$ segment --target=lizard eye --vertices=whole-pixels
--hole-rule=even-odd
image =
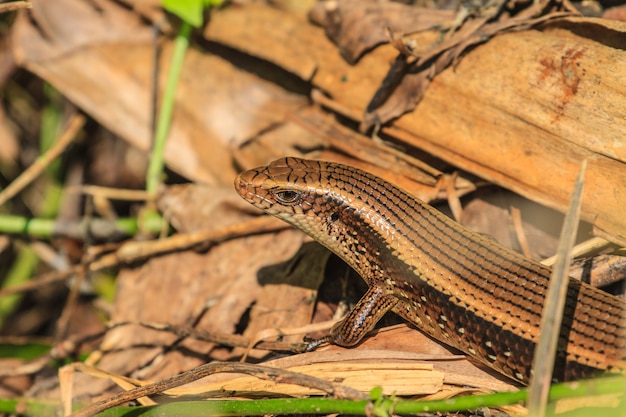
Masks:
[[[302,194],[298,192],[293,190],[282,190],[284,191],[279,191],[275,193],[275,195],[277,199],[280,203],[287,204],[294,204],[300,199],[301,195]]]

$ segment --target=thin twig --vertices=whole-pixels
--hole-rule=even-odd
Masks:
[[[41,287],[58,282],[62,282],[68,280],[80,271],[81,266],[79,265],[66,270],[46,273],[27,282],[9,287],[0,289],[0,298],[3,297],[14,294],[32,291]]]
[[[85,117],[77,114],[72,118],[63,134],[59,138],[46,153],[41,156],[16,179],[0,193],[0,206],[18,193],[43,172],[49,164],[59,156],[69,145],[83,126],[85,122]]]
[[[191,248],[200,244],[207,243],[213,244],[237,237],[280,230],[291,227],[289,225],[268,216],[261,216],[254,219],[224,227],[217,230],[174,235],[167,238],[153,241],[141,242],[130,242],[126,243],[116,252],[116,256],[121,260],[125,262],[135,262],[155,255],[174,251],[178,251]]]
[[[511,206],[510,209],[511,220],[512,220],[516,236],[522,252],[527,258],[532,258],[532,254],[530,248],[526,235],[524,231],[523,222],[521,216],[521,211],[516,207]]]
[[[612,244],[610,242],[600,237],[593,237],[573,247],[572,251],[572,255],[574,258],[577,257],[582,256],[591,252],[596,252],[606,248]],[[552,266],[556,263],[558,255],[554,255],[541,261],[541,263],[547,266]]]
[[[291,226],[272,217],[266,216],[256,218],[211,231],[176,235],[169,238],[157,241],[137,242],[129,242],[122,245],[116,252],[103,255],[95,260],[85,262],[88,272],[95,272],[107,268],[117,267],[123,264],[140,261],[149,257],[175,251],[179,251],[191,248],[203,243],[214,244],[239,237],[282,230]],[[77,265],[66,270],[43,274],[42,276],[35,278],[29,282],[0,290],[0,297],[33,290],[48,284],[67,280],[81,271],[82,265]]]
[[[253,344],[256,348],[264,350],[300,353],[305,352],[308,343],[269,341],[261,341],[256,343],[248,337],[231,333],[219,332],[213,332],[201,329],[197,329],[186,326],[181,326],[164,323],[155,323],[135,321],[124,321],[120,322],[110,323],[107,327],[111,329],[128,325],[136,325],[155,330],[168,332],[182,338],[190,338],[203,341],[216,343],[223,346],[234,347],[247,347]],[[299,334],[310,332],[309,326],[303,326]],[[291,329],[287,329],[283,334],[288,334]]]
[[[107,409],[141,397],[153,395],[200,379],[219,372],[248,374],[264,380],[270,380],[282,383],[290,383],[318,389],[337,398],[366,399],[367,396],[351,388],[321,379],[286,370],[257,365],[227,362],[215,362],[206,364],[167,379],[117,394],[85,407],[74,413],[69,417],[86,417],[94,415]],[[79,369],[81,364],[76,364]]]
[[[0,4],[0,14],[5,13],[11,12],[23,9],[29,9],[33,8],[31,2],[25,1],[17,1],[13,2],[4,4]]]
[[[79,269],[79,272],[75,275],[76,279],[72,283],[68,297],[67,297],[61,314],[58,320],[56,321],[55,338],[57,342],[63,340],[67,337],[68,330],[70,323],[77,308],[80,293],[80,289],[86,279],[87,272],[85,267]]]
[[[67,193],[82,193],[88,195],[101,197],[112,200],[131,201],[146,201],[149,197],[146,191],[140,190],[116,188],[91,185],[83,185],[79,186],[67,187]]]

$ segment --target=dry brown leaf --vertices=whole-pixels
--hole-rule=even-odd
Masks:
[[[148,150],[151,142],[151,84],[155,43],[152,37],[152,28],[133,12],[112,1],[104,1],[96,8],[93,3],[76,0],[59,0],[54,2],[34,0],[32,20],[24,13],[14,26],[13,49],[19,63],[52,84],[81,108],[109,129],[143,150]],[[164,159],[169,166],[190,179],[212,184],[230,184],[236,173],[231,161],[230,149],[283,120],[286,113],[305,103],[304,98],[286,91],[262,78],[241,70],[218,56],[200,52],[193,48],[188,50],[177,92],[172,125]],[[164,41],[160,61],[160,85],[163,86],[171,55],[171,41]],[[78,23],[67,26],[68,21]]]
[[[314,304],[302,300],[315,300],[316,282],[307,287],[292,283],[273,281],[258,272],[292,258],[303,242],[303,234],[295,230],[285,230],[276,234],[264,234],[213,245],[207,253],[196,253],[188,250],[152,258],[137,268],[121,270],[117,283],[117,295],[111,318],[114,323],[157,323],[182,327],[190,326],[200,331],[234,334],[238,326],[247,333],[255,333],[257,329],[269,327],[268,317],[280,316],[292,326],[309,324]],[[158,327],[130,324],[112,328],[107,333],[97,353],[98,367],[108,372],[156,380],[171,376],[204,363],[210,355],[214,359],[230,359],[242,350],[214,349],[216,344],[193,338],[181,338],[173,332]],[[243,207],[227,193],[220,193],[205,186],[186,185],[174,187],[161,194],[159,203],[182,233],[216,229],[250,216],[247,209],[233,211],[232,207]],[[76,375],[75,391],[77,398],[105,395],[111,384],[105,380],[83,384],[85,375]],[[252,305],[253,311],[247,314]]]
[[[253,140],[241,145],[241,147],[233,150],[234,158],[240,167],[256,167],[286,155],[301,155],[317,149],[321,149],[328,145],[317,133],[306,129],[292,120],[291,114],[288,120],[279,126],[262,133]]]
[[[469,367],[457,367],[462,373],[456,374],[451,369],[445,369],[445,363],[463,364],[458,356],[453,356],[448,353],[432,354],[422,354],[389,349],[378,350],[365,348],[353,349],[336,348],[332,350],[311,352],[282,358],[265,362],[262,366],[291,371],[335,382],[340,381],[343,385],[367,394],[374,386],[383,386],[385,395],[413,395],[434,394],[427,397],[437,399],[470,392],[513,391],[518,388],[493,379],[485,378],[485,374],[472,372]],[[169,397],[196,396],[207,398],[230,396],[257,397],[261,395],[309,395],[322,393],[300,385],[294,380],[292,384],[282,384],[249,376],[227,373],[215,373],[187,385],[162,392]],[[150,382],[122,376],[83,364],[75,364],[70,368],[79,371],[74,377],[83,373],[102,379],[109,379],[126,389],[136,386],[144,386]],[[380,332],[396,337],[404,331],[400,326],[393,329],[385,329]]]
[[[373,0],[346,0],[334,2],[320,2],[313,8],[309,14],[310,19],[325,29],[326,33],[338,46],[344,58],[351,64],[355,64],[366,51],[389,40],[384,30],[388,28],[393,32],[405,33],[422,31],[451,22],[455,14],[454,10],[439,10],[427,8],[416,7],[396,2],[381,2]]]
[[[271,265],[290,258],[300,246],[302,239],[301,233],[293,230],[287,230],[275,236],[271,234],[226,242],[215,246],[206,254],[187,252],[173,254],[152,259],[140,268],[122,271],[118,279],[118,295],[111,319],[115,322],[140,322],[191,325],[199,329],[217,332],[233,333],[245,313],[263,292],[263,288],[257,277],[257,271],[267,265]],[[170,376],[202,364],[214,345],[210,343],[197,340],[184,340],[180,344],[184,351],[175,350],[166,354],[168,347],[178,338],[174,334],[148,329],[141,326],[129,325],[114,328],[108,332],[101,346],[104,353],[99,362],[99,367],[110,372],[125,374],[140,371],[133,375],[146,379],[158,379]],[[294,303],[300,303],[299,298],[274,298],[274,308],[278,311],[288,311]],[[311,313],[297,317],[291,316],[290,326],[308,324]],[[216,352],[217,358],[228,359],[230,355],[227,350],[223,353]],[[92,386],[83,388],[93,393]]]
[[[395,57],[396,51],[391,48],[376,48],[371,54],[366,54],[356,66],[351,66],[342,58],[334,45],[327,39],[322,28],[316,27],[290,15],[262,5],[257,2],[238,9],[228,8],[215,13],[215,18],[205,30],[204,35],[206,39],[223,44],[272,63],[304,80],[311,81],[313,85],[331,94],[334,100],[340,102],[350,111],[352,116],[359,117],[365,111],[365,106],[387,69],[387,62]],[[263,37],[259,39],[258,33],[264,33]]]
[[[626,240],[626,221],[620,210],[626,200],[626,189],[614,185],[626,182],[625,158],[621,129],[626,128],[624,90],[613,74],[618,73],[624,61],[618,50],[598,42],[617,38],[607,36],[620,30],[616,25],[582,18],[572,18],[547,25],[543,32],[532,31],[498,36],[464,58],[455,71],[440,74],[415,112],[400,119],[387,133],[397,136],[458,166],[550,207],[562,210],[567,206],[580,159],[589,159],[589,167],[583,205],[583,219],[594,223],[599,233],[617,242]],[[445,105],[440,98],[454,96],[456,100]],[[618,72],[605,72],[606,65],[612,66]]]
[[[442,40],[434,42],[429,46],[414,47],[420,43],[415,39],[402,39],[403,32],[391,34],[392,42],[401,52],[399,59],[417,58],[404,68],[405,76],[394,91],[386,91],[389,87],[383,83],[369,104],[360,127],[362,131],[367,131],[371,126],[385,123],[403,114],[413,110],[423,97],[430,82],[434,77],[454,63],[459,61],[462,55],[470,48],[485,42],[495,36],[506,32],[527,30],[545,21],[575,14],[559,1],[546,0],[530,3],[525,0],[510,3],[500,0],[485,4],[485,9],[477,11],[474,17],[471,11],[468,18],[451,26]],[[410,32],[419,32],[424,31],[420,26]],[[402,77],[394,73],[394,77]],[[512,14],[512,10],[519,10]],[[507,8],[508,12],[502,10]]]
[[[271,362],[264,365],[334,382],[341,381],[341,384],[366,394],[375,386],[384,385],[384,395],[409,395],[432,394],[440,391],[443,386],[443,373],[435,370],[426,362],[417,362],[415,358],[396,361],[384,358],[385,352],[379,351],[371,355],[369,361],[347,361],[339,357],[329,360],[316,360],[313,354],[299,355],[311,357],[300,361],[309,363],[299,365],[284,363],[280,360]],[[295,380],[290,383],[281,383],[252,376],[242,376],[235,374],[214,374],[188,385],[167,390],[162,393],[170,398],[185,397],[213,398],[228,397],[291,396],[316,395],[325,394],[318,390],[299,385]],[[74,364],[63,369],[62,373],[71,377],[65,378],[64,385],[69,388],[75,386],[74,378],[81,373],[100,379],[109,380],[125,390],[147,385],[151,382],[121,375],[83,364]],[[155,404],[151,399],[145,399],[144,405]]]
[[[234,193],[231,186],[214,186],[198,184],[186,184],[166,187],[160,194],[157,203],[159,209],[179,233],[187,233],[213,230],[237,223],[249,218],[251,213],[257,213],[238,196]]]
[[[243,335],[253,338],[257,334],[265,329],[288,328],[309,323],[313,316],[317,291],[323,280],[330,252],[317,243],[309,242],[301,246],[296,254],[284,263],[263,268],[258,271],[258,280],[261,287],[250,313],[250,322]],[[302,334],[290,336],[286,334],[280,339],[287,342],[302,342]],[[242,350],[234,349],[233,356],[242,355]],[[253,356],[266,356],[264,352]]]
[[[562,211],[567,207],[571,186],[582,158],[589,158],[588,183],[583,201],[583,218],[597,226],[596,232],[616,242],[626,242],[626,217],[621,215],[626,199],[626,189],[614,186],[626,182],[623,132],[626,128],[623,84],[614,75],[624,72],[623,40],[626,29],[622,23],[588,18],[570,18],[543,25],[541,29],[501,35],[474,49],[454,68],[446,69],[435,78],[415,111],[402,117],[383,132],[408,146],[421,149],[458,167],[516,192],[537,202]],[[264,42],[279,45],[310,45],[308,52],[318,65],[312,81],[335,105],[331,108],[358,121],[396,54],[389,45],[379,47],[362,57],[358,65],[350,66],[342,60],[318,29],[293,20],[288,33],[277,28],[279,21],[290,20],[289,16],[256,4],[246,7],[247,13],[240,10],[221,10],[207,34],[212,39],[278,64],[289,71],[297,73],[297,60],[290,54],[279,54],[272,48],[259,48],[249,41],[260,27],[264,28]],[[261,22],[275,22],[265,26]]]
[[[434,370],[427,364],[412,362],[379,362],[351,363],[342,360],[331,363],[315,363],[311,365],[288,367],[288,370],[331,381],[339,381],[343,384],[364,393],[368,393],[373,387],[382,386],[384,395],[414,395],[427,394],[439,391],[443,385],[443,373]],[[271,381],[262,381],[253,377],[242,377],[226,382],[220,382],[214,385],[202,386],[203,390],[234,393],[252,393],[256,396],[271,395],[281,395],[298,396],[323,394],[318,390],[309,389],[291,384],[278,384]]]

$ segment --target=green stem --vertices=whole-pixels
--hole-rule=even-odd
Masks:
[[[74,222],[66,222],[53,219],[32,218],[10,215],[0,215],[0,233],[11,234],[22,234],[35,237],[65,236],[85,240],[89,237],[94,237],[100,239],[106,239],[117,238],[121,236],[133,236],[139,231],[138,218],[121,218],[114,220],[109,220],[97,218],[88,220],[84,219]],[[160,232],[162,228],[161,217],[143,218],[141,225],[143,231],[155,234]]]
[[[33,249],[28,246],[23,245],[19,250],[15,260],[12,265],[2,283],[2,288],[7,288],[27,282],[30,278],[36,267],[38,262],[37,256]],[[7,317],[12,313],[23,298],[23,294],[14,294],[0,298],[0,328],[3,328]]]
[[[171,64],[159,114],[156,129],[150,164],[148,168],[146,190],[151,195],[155,195],[160,182],[164,164],[164,151],[167,138],[169,133],[175,100],[175,92],[182,68],[186,51],[188,47],[192,28],[189,24],[183,21],[179,32],[174,42],[174,47],[171,59]]]

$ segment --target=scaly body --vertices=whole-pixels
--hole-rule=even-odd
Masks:
[[[362,276],[369,286],[369,290],[345,319],[331,330],[328,341],[345,346],[356,345],[387,311],[391,310],[433,337],[459,349],[497,370],[524,383],[528,383],[533,355],[539,332],[539,323],[550,274],[548,268],[498,244],[493,240],[465,228],[423,202],[380,178],[352,167],[333,163],[285,157],[264,167],[244,172],[235,181],[236,190],[242,197],[255,206],[300,228],[343,259]],[[626,305],[622,300],[579,281],[570,281],[554,375],[554,380],[569,380],[605,372],[624,371],[626,355]]]

